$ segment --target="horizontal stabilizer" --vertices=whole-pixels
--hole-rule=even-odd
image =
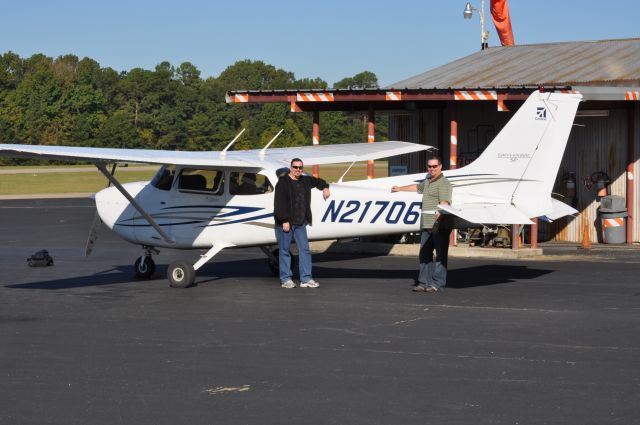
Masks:
[[[522,212],[512,205],[504,204],[457,204],[455,207],[447,205],[439,205],[439,208],[451,214],[459,217],[471,223],[478,224],[532,224],[532,221]]]
[[[578,211],[570,206],[556,199],[552,199],[552,211],[543,217],[549,220],[553,221],[565,216],[578,214]]]

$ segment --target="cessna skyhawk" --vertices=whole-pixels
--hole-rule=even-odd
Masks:
[[[95,200],[98,217],[90,235],[87,252],[91,250],[100,221],[125,240],[142,246],[144,253],[134,262],[137,277],[148,278],[155,272],[152,256],[159,248],[208,249],[195,264],[177,260],[168,266],[168,278],[172,287],[188,287],[194,284],[196,271],[223,249],[233,247],[260,246],[274,263],[274,253],[269,248],[276,244],[273,214],[273,199],[278,170],[288,166],[292,157],[302,158],[306,166],[373,160],[434,148],[428,146],[397,141],[281,148],[268,149],[273,140],[260,150],[229,151],[233,141],[222,151],[206,152],[0,144],[0,155],[5,156],[93,163],[113,185],[96,193]],[[579,94],[543,93],[535,91],[524,103],[478,159],[466,167],[443,172],[453,185],[452,205],[439,205],[444,212],[471,223],[488,224],[531,224],[531,218],[544,217],[553,220],[578,211],[550,196],[581,97]],[[420,230],[421,196],[410,192],[390,193],[390,187],[415,183],[425,179],[425,173],[367,180],[331,183],[331,198],[325,201],[319,191],[313,191],[311,205],[315,222],[308,230],[309,240],[317,240],[413,232]],[[161,166],[152,181],[120,184],[106,166],[117,162],[157,164]]]

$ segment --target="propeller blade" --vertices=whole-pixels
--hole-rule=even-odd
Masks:
[[[85,257],[90,255],[92,251],[99,234],[100,229],[102,224],[102,221],[97,211],[96,212],[93,219],[92,227],[91,226],[85,248]]]
[[[91,227],[89,233],[85,248],[85,257],[88,257],[90,255],[97,240],[102,223],[102,221],[97,210],[96,210]],[[114,175],[117,165],[118,164],[114,163],[111,170],[111,175]],[[108,187],[112,184],[108,180],[107,187]]]

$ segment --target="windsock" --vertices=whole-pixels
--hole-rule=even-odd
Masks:
[[[491,0],[490,5],[492,18],[494,23],[502,45],[505,46],[512,46],[515,44],[514,39],[507,0]]]

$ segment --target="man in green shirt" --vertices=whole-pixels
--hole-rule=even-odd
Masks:
[[[417,292],[429,292],[434,293],[443,289],[446,283],[448,248],[451,229],[445,229],[440,227],[443,216],[437,205],[451,204],[452,190],[451,184],[442,173],[442,160],[436,156],[431,156],[427,162],[428,172],[427,177],[422,183],[402,186],[395,186],[391,187],[392,192],[404,191],[422,193],[421,238],[419,257],[420,265],[417,283],[413,290]],[[435,248],[435,258],[433,252]]]

